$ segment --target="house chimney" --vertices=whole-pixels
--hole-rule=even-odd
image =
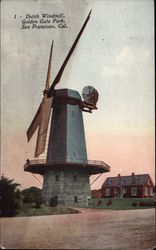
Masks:
[[[118,177],[120,177],[120,174],[118,174]]]
[[[132,172],[132,176],[136,175],[134,174],[136,173]]]

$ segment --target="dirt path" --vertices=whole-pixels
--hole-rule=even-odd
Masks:
[[[87,249],[118,249],[122,250],[123,249],[127,250],[132,249],[153,249],[155,242],[154,221],[155,209],[133,210],[116,211],[110,210],[105,210],[79,209],[82,213],[78,214],[60,215],[13,218],[5,218],[1,219],[1,244],[7,248],[20,249]]]

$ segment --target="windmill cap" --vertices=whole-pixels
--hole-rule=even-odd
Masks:
[[[78,91],[73,90],[69,89],[59,89],[55,90],[55,96],[58,97],[63,96],[70,97],[78,99],[82,101],[82,99]]]

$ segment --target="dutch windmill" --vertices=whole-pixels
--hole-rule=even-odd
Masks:
[[[51,46],[47,76],[43,99],[31,124],[27,132],[28,141],[30,140],[37,128],[38,128],[38,133],[35,152],[35,157],[37,157],[44,152],[45,148],[47,133],[51,113],[52,111],[52,116],[48,141],[47,160],[37,160],[27,161],[23,170],[33,173],[41,174],[43,176],[44,180],[42,192],[43,200],[48,203],[55,198],[58,202],[60,204],[76,206],[87,206],[90,195],[90,190],[89,177],[94,174],[107,172],[111,170],[108,165],[100,161],[90,161],[87,159],[87,155],[83,120],[82,111],[92,113],[92,110],[97,109],[96,104],[98,100],[98,92],[91,86],[85,87],[82,92],[83,100],[78,92],[70,89],[54,89],[60,80],[64,70],[90,18],[91,10],[64,61],[51,86],[50,86],[50,75],[53,47],[53,41]]]

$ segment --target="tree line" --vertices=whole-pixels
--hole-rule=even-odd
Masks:
[[[39,209],[42,202],[42,198],[41,191],[40,189],[36,187],[32,187],[25,189],[21,191],[19,188],[20,184],[16,183],[15,183],[13,179],[9,179],[3,176],[2,176],[0,180],[0,217],[10,217],[15,216],[23,203],[34,203],[34,207]]]

